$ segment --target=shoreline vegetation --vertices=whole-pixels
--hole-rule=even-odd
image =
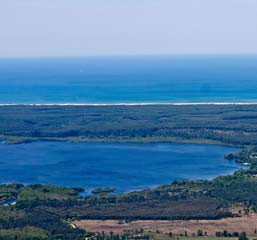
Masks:
[[[199,144],[203,144],[216,145],[227,146],[240,147],[240,145],[235,145],[227,143],[223,143],[219,141],[210,140],[202,139],[191,139],[189,140],[181,138],[147,138],[133,138],[129,139],[117,138],[80,138],[76,137],[76,138],[71,137],[61,138],[40,138],[16,137],[12,137],[1,135],[0,136],[0,144],[2,139],[2,143],[7,144],[17,144],[30,143],[38,141],[60,142],[66,142],[77,143],[82,142],[109,143],[107,142],[114,143],[178,143]]]
[[[217,143],[242,147],[243,151],[236,153],[229,153],[224,157],[242,164],[246,163],[250,165],[249,169],[241,169],[230,175],[218,177],[211,180],[178,181],[152,189],[148,189],[121,194],[112,194],[111,189],[96,189],[96,193],[92,196],[80,196],[81,188],[69,188],[37,184],[33,185],[11,184],[0,184],[0,203],[9,200],[15,200],[15,204],[6,206],[0,205],[0,240],[2,233],[7,234],[6,228],[12,234],[19,232],[33,236],[32,239],[82,239],[86,238],[102,240],[131,239],[149,239],[149,234],[144,232],[127,233],[114,239],[111,233],[96,235],[79,228],[72,222],[84,220],[115,220],[120,221],[155,220],[211,220],[241,217],[257,213],[257,105],[229,105],[151,106],[22,106],[0,106],[0,138],[8,143],[15,143],[38,140],[49,140],[78,141],[85,140],[108,141],[117,140],[126,141],[133,140],[180,141],[204,143]],[[222,232],[217,229],[216,237],[239,237],[241,230],[232,233]],[[199,229],[194,236],[205,237],[204,229]]]

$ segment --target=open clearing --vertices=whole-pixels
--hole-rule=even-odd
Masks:
[[[85,229],[91,232],[101,232],[103,231],[107,233],[111,232],[116,233],[122,233],[128,231],[134,231],[137,229],[144,229],[145,232],[154,232],[167,233],[171,232],[174,234],[184,234],[186,230],[189,235],[197,232],[199,229],[206,233],[210,236],[214,236],[216,232],[222,232],[225,230],[232,233],[235,232],[245,232],[249,235],[254,235],[257,228],[257,214],[250,214],[245,216],[233,218],[228,218],[217,220],[181,220],[167,221],[159,220],[155,221],[151,220],[125,222],[114,220],[87,220],[75,221],[74,224],[78,227]]]

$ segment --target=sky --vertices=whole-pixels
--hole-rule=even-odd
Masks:
[[[49,56],[74,56],[109,55],[129,55],[194,54],[226,54],[257,53],[257,0],[0,0],[0,57]]]

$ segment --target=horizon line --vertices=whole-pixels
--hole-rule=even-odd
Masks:
[[[95,58],[114,57],[112,58],[119,57],[171,57],[176,56],[180,57],[187,56],[234,56],[256,56],[257,52],[250,53],[246,52],[245,53],[241,52],[243,53],[173,53],[161,54],[163,53],[157,54],[146,54],[142,53],[134,54],[107,54],[99,55],[101,54],[91,55],[44,55],[32,56],[34,55],[28,56],[18,56],[20,55],[14,56],[0,56],[0,59],[34,59],[55,58]]]

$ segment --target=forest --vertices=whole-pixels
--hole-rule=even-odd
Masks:
[[[65,141],[104,141],[163,142],[189,142],[234,145],[255,145],[257,142],[257,105],[188,105],[184,106],[166,105],[134,106],[46,106],[15,105],[13,106],[0,106],[0,138],[8,143],[16,143],[40,140]]]

